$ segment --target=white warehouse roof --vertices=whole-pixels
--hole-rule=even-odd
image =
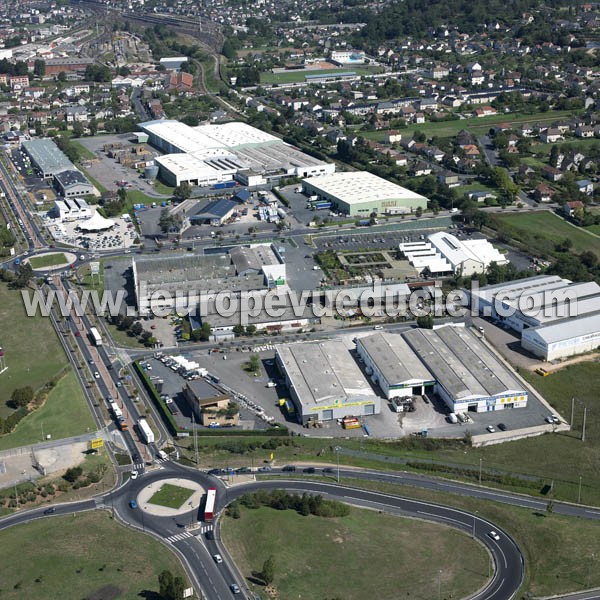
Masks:
[[[589,335],[598,337],[600,330],[600,313],[593,313],[574,318],[557,321],[551,324],[542,325],[524,330],[522,336],[529,338],[535,336],[542,342],[547,345]]]
[[[156,135],[173,147],[184,153],[191,153],[197,151],[203,151],[208,148],[223,148],[224,144],[204,134],[196,128],[191,127],[183,123],[172,120],[163,120],[143,123],[140,126],[145,132]]]
[[[194,130],[215,141],[221,146],[229,148],[236,148],[247,145],[260,144],[271,142],[282,143],[281,139],[274,136],[261,130],[241,122],[231,122],[222,124],[211,124],[196,126]]]
[[[486,268],[493,262],[500,264],[504,264],[508,263],[507,258],[495,248],[485,239],[460,240],[455,236],[451,234],[443,232],[436,232],[428,236],[428,240],[447,261],[451,264],[454,269],[460,268],[464,263],[471,260],[481,264]]]
[[[366,171],[358,171],[354,172],[341,172],[328,175],[312,176],[309,181],[311,186],[321,190],[331,196],[335,197],[349,205],[363,203],[380,201],[388,199],[417,200],[428,201],[425,197]]]

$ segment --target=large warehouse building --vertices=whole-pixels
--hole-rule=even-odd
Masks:
[[[435,384],[435,379],[400,335],[381,332],[365,337],[357,339],[357,352],[364,362],[366,371],[373,381],[378,384],[387,398],[398,397],[408,397],[414,395],[422,395],[428,388],[432,388]]]
[[[343,342],[332,340],[324,342],[288,344],[278,346],[276,350],[276,362],[285,379],[300,422],[305,425],[311,421],[327,421],[348,416],[364,416],[378,414],[380,410],[380,399],[373,391],[369,383],[353,360]]]
[[[342,172],[333,174],[316,176],[303,181],[303,187],[306,194],[310,196],[315,195],[326,201],[330,201],[335,209],[350,216],[367,218],[374,212],[381,214],[397,214],[414,212],[417,208],[426,209],[427,205],[427,198],[366,171]]]
[[[454,235],[443,232],[437,232],[429,235],[427,241],[400,243],[399,249],[414,268],[421,274],[426,273],[433,276],[440,276],[448,274],[459,274],[466,276],[485,272],[492,262],[501,265],[509,263],[508,259],[485,239],[478,239],[460,240]]]
[[[186,182],[192,185],[207,186],[233,179],[235,175],[241,177],[245,184],[255,185],[275,180],[283,176],[307,177],[334,172],[335,166],[312,157],[285,143],[279,138],[244,123],[236,122],[191,127],[180,122],[171,120],[160,120],[141,123],[140,128],[148,134],[150,143],[166,154],[155,159],[159,167],[161,178],[172,186]]]
[[[528,392],[515,376],[491,351],[476,335],[469,330],[461,327],[446,326],[434,330],[424,329],[415,329],[402,333],[403,337],[432,375],[436,381],[435,390],[453,412],[463,412],[467,411],[480,412],[493,411],[523,407],[527,405]]]
[[[554,360],[594,350],[600,346],[600,286],[594,282],[575,283],[554,275],[550,276],[544,275],[489,286],[470,291],[471,307],[482,315],[498,321],[521,334],[521,346],[544,360]]]
[[[48,139],[36,139],[32,140],[27,140],[22,143],[22,148],[30,159],[33,167],[40,175],[43,179],[50,179],[60,172],[75,169],[74,165],[52,140]]]

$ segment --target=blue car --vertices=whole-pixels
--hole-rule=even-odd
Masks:
[[[137,502],[134,500],[130,500],[129,505],[131,509],[135,509],[138,508]]]

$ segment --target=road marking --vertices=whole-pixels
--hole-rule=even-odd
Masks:
[[[191,533],[186,531],[186,532],[181,533],[172,535],[166,538],[165,537],[166,541],[172,544],[178,541],[181,541],[187,538],[194,537]]]

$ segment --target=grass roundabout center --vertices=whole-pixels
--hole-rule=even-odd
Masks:
[[[175,478],[170,478],[151,483],[142,489],[137,496],[138,506],[147,513],[155,516],[170,517],[181,515],[191,510],[199,507],[205,491],[202,486],[189,479]]]

